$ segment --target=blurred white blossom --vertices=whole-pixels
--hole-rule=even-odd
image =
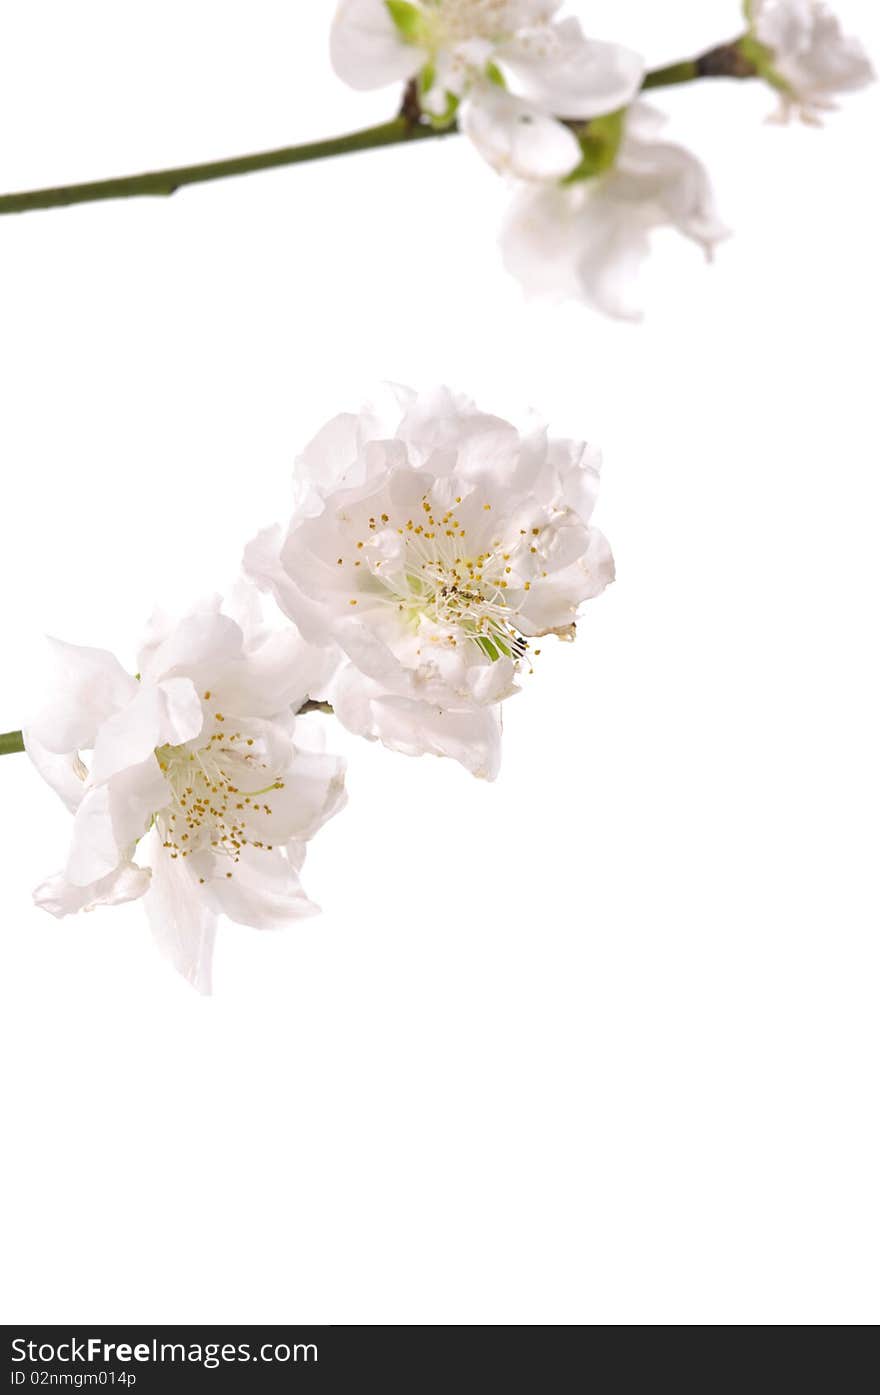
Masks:
[[[176,622],[155,615],[139,655],[137,677],[128,674],[110,652],[51,641],[55,670],[49,702],[24,729],[25,745],[34,763],[73,813],[72,838],[66,866],[36,890],[35,901],[56,916],[142,897],[159,948],[200,992],[210,992],[211,959],[217,915],[256,927],[277,928],[315,910],[298,881],[307,841],[343,803],[343,764],[338,758],[323,753],[311,720],[293,716],[308,694],[319,691],[329,673],[328,654],[305,644],[292,628],[272,634],[262,629],[256,608],[243,595],[237,621],[222,612],[217,598]]]
[[[820,0],[746,0],[745,7],[751,35],[758,43],[752,55],[760,72],[779,91],[782,101],[780,115],[784,119],[793,113],[814,124],[821,119],[821,113],[835,109],[834,98],[840,94],[861,88],[873,80],[874,73],[864,48],[858,40],[844,34],[836,16]]]
[[[645,103],[637,103],[626,113],[621,142],[612,165],[603,173],[552,187],[523,187],[516,196],[500,239],[505,263],[529,294],[556,299],[577,298],[614,317],[636,320],[642,315],[634,294],[641,266],[650,251],[651,233],[662,227],[672,227],[699,245],[710,258],[716,244],[729,234],[717,215],[709,174],[699,160],[684,147],[657,139],[664,118]]]
[[[555,19],[560,0],[354,0],[339,0],[331,34],[331,56],[336,73],[354,88],[367,89],[418,77],[421,108],[441,124],[457,118],[463,131],[494,168],[527,179],[559,179],[577,166],[582,156],[576,135],[558,116],[581,121],[625,106],[639,89],[645,71],[641,57],[622,46],[586,39],[576,18]]]
[[[500,702],[516,691],[518,674],[538,653],[531,641],[552,632],[571,639],[580,603],[600,593],[613,577],[613,559],[604,537],[589,522],[598,491],[598,454],[581,442],[551,438],[536,424],[524,432],[444,389],[422,395],[393,387],[379,404],[331,420],[311,443],[298,461],[299,503],[288,527],[265,530],[248,546],[244,566],[249,576],[271,592],[309,640],[336,643],[346,658],[329,691],[338,718],[352,731],[412,755],[426,752],[453,757],[477,776],[494,777],[500,760]]]

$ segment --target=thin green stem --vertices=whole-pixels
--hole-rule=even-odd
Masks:
[[[436,129],[431,125],[414,124],[401,116],[391,121],[356,132],[315,142],[212,162],[87,183],[0,196],[0,215],[92,202],[148,196],[167,197],[183,186],[212,181],[386,146],[412,142],[454,133],[454,128]]]
[[[649,72],[643,82],[643,90],[647,90],[660,87],[675,85],[696,80],[700,76],[697,59],[683,61]]]
[[[85,183],[0,195],[0,215],[110,200],[141,197],[167,197],[183,186],[209,182],[361,151],[437,138],[458,133],[456,124],[441,129],[419,121],[409,110],[388,122],[356,132],[315,142],[216,161]],[[647,74],[642,87],[652,89],[717,76],[745,77],[754,75],[754,69],[739,55],[737,43],[730,43],[694,59],[670,65]]]

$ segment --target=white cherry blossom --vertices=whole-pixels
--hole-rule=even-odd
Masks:
[[[576,18],[556,19],[560,0],[352,0],[339,0],[331,34],[331,57],[337,74],[354,88],[368,89],[419,76],[422,108],[442,123],[457,116],[462,129],[494,168],[527,179],[558,179],[574,169],[581,159],[577,137],[558,116],[582,121],[625,106],[639,89],[645,72],[641,57],[618,45],[586,39]]]
[[[822,113],[835,109],[835,98],[840,94],[863,87],[873,80],[874,73],[866,52],[858,40],[843,33],[839,20],[827,6],[817,0],[746,0],[745,8],[751,34],[767,54],[758,49],[755,56],[759,70],[780,93],[782,103],[780,115],[784,120],[793,113],[812,124],[819,123]]]
[[[550,633],[572,639],[580,603],[599,594],[613,577],[613,562],[604,536],[589,523],[598,490],[599,454],[581,442],[549,438],[544,428],[533,424],[524,432],[444,389],[420,395],[397,387],[378,405],[330,421],[298,460],[298,504],[287,530],[268,528],[246,549],[245,571],[271,592],[307,638],[321,642],[330,637],[346,657],[329,690],[339,719],[352,731],[412,755],[426,752],[453,757],[479,777],[497,774],[500,750],[500,703],[517,690],[517,676],[539,658],[535,640]]]
[[[319,693],[331,671],[332,656],[305,643],[292,628],[272,634],[261,628],[253,606],[239,607],[238,621],[223,613],[217,597],[178,621],[155,615],[139,654],[135,677],[108,651],[50,641],[55,665],[50,700],[24,729],[25,746],[35,765],[73,813],[72,839],[65,867],[36,890],[35,901],[56,916],[142,897],[156,943],[197,990],[210,992],[211,955],[218,915],[256,927],[276,928],[314,911],[298,880],[307,841],[344,802],[342,761],[323,752],[313,719],[293,715],[308,696]]]
[[[554,299],[582,299],[610,316],[632,320],[641,319],[641,309],[633,293],[655,230],[670,226],[697,244],[710,259],[715,245],[729,234],[717,215],[709,175],[699,160],[684,147],[656,138],[664,119],[645,103],[637,103],[626,113],[623,137],[612,167],[602,174],[551,187],[524,186],[516,195],[500,239],[506,266],[529,294]]]

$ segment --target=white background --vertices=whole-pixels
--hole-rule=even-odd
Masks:
[[[20,755],[0,764],[4,1320],[685,1323],[874,1323],[878,1318],[877,590],[877,90],[854,96],[821,132],[765,125],[775,100],[757,84],[707,83],[657,95],[677,135],[709,161],[733,236],[709,270],[691,245],[660,237],[640,329],[606,322],[580,307],[529,306],[501,268],[494,240],[506,189],[461,141],[397,149],[185,191],[173,197],[0,219],[0,370],[5,478],[0,526],[4,651],[0,730],[20,726],[45,631],[130,657],[154,601],[180,606],[232,579],[245,538],[286,509],[292,457],[327,416],[358,404],[379,378],[455,385],[498,413],[536,406],[559,433],[584,434],[606,452],[599,521],[616,549],[619,582],[587,611],[576,646],[545,647],[539,673],[507,710],[503,774],[489,786],[449,763],[409,760],[338,734],[350,760],[350,807],[311,845],[305,884],[326,913],[280,936],[222,927],[213,1000],[201,1000],[155,955],[138,905],[58,923],[30,905],[30,888],[62,863],[69,817]],[[331,1],[7,3],[0,9],[0,190],[33,187],[239,153],[360,127],[391,113],[394,92],[357,95],[334,80],[325,53]],[[736,1],[596,3],[578,7],[593,34],[630,41],[660,64],[736,34]],[[837,8],[880,56],[880,17],[870,0],[837,0]]]

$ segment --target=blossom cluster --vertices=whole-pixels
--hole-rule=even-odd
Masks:
[[[445,389],[421,394],[391,385],[359,412],[337,415],[309,443],[297,462],[293,516],[259,533],[244,549],[241,576],[228,598],[204,600],[183,617],[153,616],[131,671],[107,651],[53,641],[51,698],[24,727],[24,747],[73,816],[67,861],[34,895],[56,917],[142,898],[158,946],[193,986],[207,993],[218,917],[257,927],[280,927],[316,910],[300,880],[307,843],[344,804],[344,762],[324,748],[324,712],[332,712],[346,730],[402,753],[452,758],[474,775],[491,780],[499,771],[502,709],[551,636],[573,640],[580,607],[614,580],[612,552],[591,519],[598,491],[599,455],[583,442],[551,437],[539,422],[515,426]],[[359,90],[405,82],[405,110],[442,129],[456,124],[486,162],[515,186],[502,241],[505,262],[531,292],[580,297],[614,316],[638,317],[630,287],[656,228],[673,227],[710,254],[724,236],[707,171],[693,153],[662,138],[663,118],[641,99],[647,65],[629,48],[588,38],[557,0],[338,0],[330,44],[337,74]],[[762,76],[778,94],[781,114],[815,123],[839,93],[862,86],[873,77],[866,55],[819,0],[744,0],[745,34],[708,57],[726,73]],[[276,621],[267,625],[261,592],[273,598]]]
[[[599,456],[583,442],[551,437],[536,420],[519,428],[445,389],[420,394],[390,385],[357,414],[345,413],[328,422],[297,459],[293,517],[260,533],[244,548],[243,575],[225,602],[214,596],[177,620],[157,613],[148,626],[131,673],[108,651],[52,641],[51,698],[24,727],[25,749],[74,817],[67,861],[34,893],[37,903],[56,916],[142,898],[157,945],[192,985],[207,993],[218,916],[255,927],[280,927],[316,910],[299,881],[307,842],[344,803],[344,762],[325,750],[318,706],[332,711],[347,730],[401,752],[449,757],[478,777],[494,778],[500,761],[501,708],[536,659],[545,636],[574,639],[579,608],[614,579],[611,549],[590,520],[598,492]],[[261,590],[277,601],[277,624],[266,625]]]
[[[455,123],[485,160],[514,184],[512,207],[501,234],[503,260],[528,293],[556,299],[579,298],[610,315],[628,319],[640,317],[631,289],[656,229],[671,226],[710,256],[728,231],[718,215],[708,173],[694,153],[662,138],[663,117],[638,97],[647,75],[643,58],[625,46],[586,38],[577,17],[559,17],[562,0],[338,0],[331,36],[331,59],[338,75],[355,89],[379,88],[399,81],[409,82],[422,118],[442,127]],[[745,33],[725,50],[731,76],[761,76],[780,96],[780,114],[816,123],[838,94],[859,88],[873,79],[871,64],[858,41],[843,34],[838,20],[820,0],[744,0]]]

